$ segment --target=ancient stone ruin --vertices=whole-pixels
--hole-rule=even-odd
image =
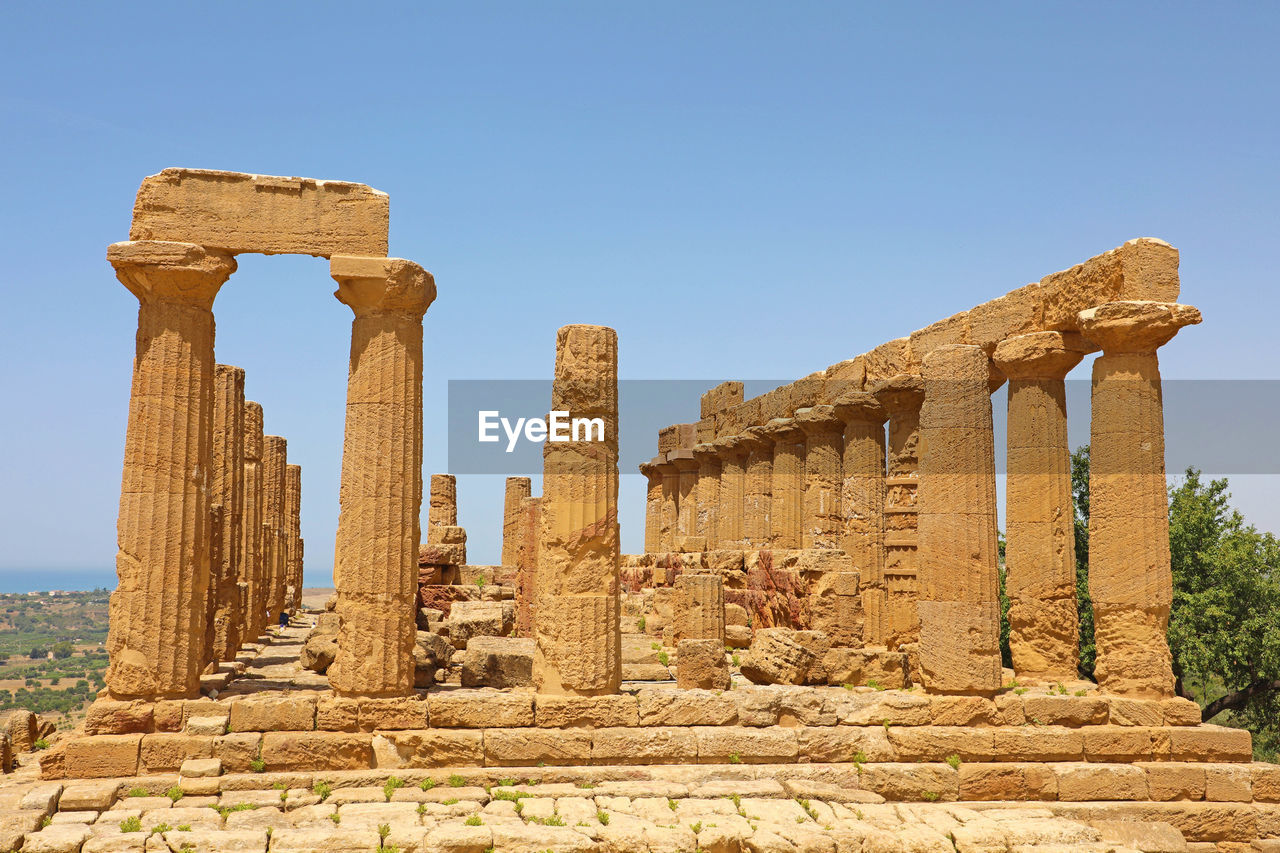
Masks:
[[[1180,302],[1177,249],[1142,238],[753,398],[734,380],[704,393],[697,420],[661,429],[646,476],[644,554],[620,553],[617,334],[606,326],[570,325],[558,330],[550,409],[604,420],[605,438],[545,444],[541,496],[520,476],[506,481],[500,566],[470,565],[453,475],[431,475],[426,530],[422,530],[423,317],[435,296],[434,278],[415,263],[388,257],[388,197],[360,184],[173,169],[143,180],[130,237],[107,257],[141,304],[120,513],[119,587],[112,599],[109,676],[83,727],[40,755],[38,778],[0,787],[0,850],[504,851],[792,851],[1275,850],[1280,843],[1280,767],[1253,762],[1249,732],[1203,723],[1198,705],[1176,696],[1165,632],[1172,598],[1158,349],[1201,315]],[[263,408],[244,399],[244,371],[215,363],[212,304],[242,251],[326,256],[341,301],[354,311],[333,598],[322,613],[301,608],[300,476],[279,436],[263,436]],[[1090,587],[1096,621],[1097,683],[1080,679],[1064,376],[1092,355]],[[1007,387],[1006,579],[1012,670],[1001,667],[993,395]]]

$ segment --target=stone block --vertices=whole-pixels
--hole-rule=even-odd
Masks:
[[[187,720],[185,731],[186,735],[201,736],[217,736],[225,734],[228,723],[228,717],[224,716],[216,717],[193,717]]]
[[[811,631],[800,631],[784,628],[767,628],[756,632],[748,652],[743,656],[740,668],[743,675],[754,684],[786,684],[801,685],[808,682],[811,673],[817,668],[831,646],[823,632]]]
[[[861,787],[879,794],[892,802],[933,801],[953,802],[959,797],[959,776],[956,770],[944,764],[922,764],[883,763],[864,765],[860,777]]]
[[[374,766],[381,768],[480,766],[484,763],[483,732],[478,730],[430,730],[426,731],[386,731],[377,733],[373,740]]]
[[[138,772],[140,745],[143,735],[139,734],[97,735],[72,739],[66,745],[64,764],[66,775],[71,778],[97,778],[133,776]]]
[[[1134,800],[1148,799],[1147,774],[1140,767],[1121,765],[1077,764],[1056,764],[1052,766],[1058,782],[1058,798],[1063,801]]]
[[[835,700],[838,722],[843,725],[881,725],[885,723],[897,726],[910,726],[929,725],[931,717],[931,704],[929,696],[913,693],[883,691],[885,692],[850,693]]]
[[[1099,725],[1082,728],[1085,760],[1091,762],[1128,762],[1151,759],[1153,754],[1152,730],[1146,727]]]
[[[367,734],[356,734],[321,732],[270,731],[263,734],[261,757],[268,772],[291,770],[353,770],[370,768],[372,760],[371,736]]]
[[[387,729],[420,729],[428,727],[428,703],[424,697],[414,695],[406,697],[359,699],[358,704],[358,726],[360,731],[368,732]]]
[[[700,689],[727,690],[731,685],[731,676],[723,642],[719,639],[683,639],[678,642],[677,653],[677,686],[682,689]]]
[[[1106,723],[1109,713],[1109,708],[1106,700],[1100,697],[1083,697],[1052,695],[1024,695],[1023,700],[1024,712],[1027,720],[1038,725],[1061,725],[1075,727]]]
[[[174,733],[153,733],[142,736],[139,759],[139,773],[156,773],[177,771],[188,758],[212,758],[214,737],[210,736],[196,736]]]
[[[228,730],[232,732],[257,731],[262,732],[309,731],[315,729],[316,698],[299,695],[267,696],[236,700],[231,705],[231,709]]]
[[[1251,734],[1245,730],[1228,728],[1207,724],[1194,727],[1179,727],[1166,729],[1170,741],[1171,758],[1176,761],[1229,761],[1248,762],[1252,760],[1252,749]]]
[[[433,728],[511,728],[534,725],[533,695],[527,693],[501,692],[491,689],[435,693],[429,695],[430,723]]]
[[[703,764],[754,763],[794,763],[798,754],[798,740],[795,729],[775,726],[760,728],[732,727],[693,727],[698,743],[698,761]]]
[[[897,760],[897,753],[883,727],[840,726],[805,727],[797,728],[798,754],[802,761],[842,763],[853,762],[891,762]]]
[[[222,772],[221,760],[214,758],[190,758],[182,762],[179,772],[182,779],[208,778],[221,776]]]
[[[970,696],[931,696],[930,723],[936,726],[960,726],[999,725],[1000,721],[995,702],[984,697]]]
[[[821,668],[825,672],[827,684],[841,686],[845,685],[878,687],[888,689],[904,689],[908,682],[906,653],[890,652],[886,649],[836,647],[830,649],[823,658]]]
[[[316,730],[354,732],[359,730],[359,699],[337,696],[323,696],[318,699],[316,709]]]
[[[1018,763],[966,763],[959,765],[959,799],[973,801],[1047,801],[1057,799],[1057,778],[1050,768],[1038,764]]]
[[[707,690],[674,690],[659,688],[640,689],[637,694],[639,724],[646,727],[655,726],[729,725],[737,721],[738,707],[733,694]]]
[[[941,762],[954,755],[966,761],[987,761],[994,757],[994,730],[963,726],[932,726],[890,727],[888,737],[895,750],[900,761]]]
[[[111,808],[116,801],[120,782],[114,781],[82,782],[65,785],[58,803],[60,811],[105,810]]]
[[[227,734],[213,739],[213,756],[221,761],[227,773],[245,773],[251,770],[253,761],[258,758],[261,746],[262,734],[255,732]]]
[[[1206,784],[1205,765],[1196,763],[1164,762],[1139,762],[1135,764],[1147,773],[1148,783],[1148,795],[1152,801],[1203,800]]]
[[[528,687],[532,682],[532,667],[535,643],[534,639],[484,636],[471,639],[468,643],[463,657],[461,683],[465,687],[519,688]]]
[[[538,695],[535,701],[535,719],[537,727],[548,728],[592,727],[599,728],[638,725],[638,701],[635,696],[624,694],[587,697]]]
[[[1084,749],[1083,734],[1078,730],[1060,726],[1025,726],[1013,728],[996,728],[993,733],[993,748],[998,761],[1083,761]]]
[[[1280,765],[1256,763],[1251,766],[1252,775],[1251,784],[1253,799],[1258,802],[1276,803],[1280,801]]]
[[[1109,708],[1109,722],[1114,725],[1155,727],[1165,724],[1161,703],[1154,701],[1113,696],[1108,698]]]
[[[698,741],[690,727],[645,727],[641,728],[607,728],[595,730],[592,734],[592,762],[596,764],[692,764],[698,761]]]
[[[1220,802],[1252,802],[1251,768],[1247,765],[1239,764],[1211,764],[1205,766],[1205,800]]]
[[[529,766],[544,764],[553,766],[578,765],[589,763],[591,758],[592,739],[590,731],[522,728],[515,729],[489,728],[484,731],[484,750],[486,766]]]
[[[152,703],[141,700],[124,701],[99,698],[89,707],[84,724],[84,734],[110,734],[145,733],[152,731],[154,724]]]

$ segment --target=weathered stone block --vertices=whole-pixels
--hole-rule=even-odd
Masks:
[[[365,734],[355,734],[320,732],[268,731],[263,736],[261,758],[267,771],[277,771],[303,769],[314,770],[343,770],[368,769],[372,763],[371,735]]]
[[[142,734],[124,734],[120,735],[96,735],[73,739],[67,743],[64,761],[65,771],[70,778],[99,778],[129,776],[137,775]]]
[[[738,707],[733,694],[707,690],[676,690],[650,688],[637,691],[639,724],[646,727],[653,726],[729,725],[737,720]]]
[[[534,725],[533,695],[527,693],[505,692],[488,689],[431,694],[429,698],[430,721],[432,728],[488,728],[493,727],[510,728]]]
[[[592,727],[596,728],[638,725],[638,702],[637,697],[623,694],[591,697],[537,695],[535,703],[535,719],[537,727],[548,728]]]
[[[755,728],[731,727],[693,727],[698,743],[698,759],[700,763],[792,763],[798,755],[798,740],[795,729],[779,727]]]
[[[517,688],[528,687],[532,682],[532,668],[535,644],[533,639],[507,637],[486,636],[472,638],[468,643],[463,658],[461,682],[464,687]]]
[[[530,766],[542,763],[553,766],[586,764],[591,760],[592,732],[584,731],[521,728],[517,729],[490,728],[484,731],[485,764],[496,766]]]
[[[151,733],[143,736],[140,747],[139,771],[146,773],[177,771],[188,758],[212,758],[214,737],[210,736],[196,736],[173,733]]]
[[[722,640],[717,639],[681,639],[678,645],[677,686],[682,689],[702,689],[725,690],[731,686],[731,675]]]
[[[641,729],[633,728],[605,728],[595,730],[592,734],[592,762],[598,764],[696,764],[698,753],[698,740],[688,727],[646,727]]]
[[[1058,798],[1063,801],[1128,800],[1143,800],[1148,798],[1147,775],[1140,767],[1122,765],[1068,764],[1052,765],[1058,781]]]
[[[309,731],[315,729],[316,698],[303,695],[271,696],[238,700],[232,703],[228,730],[233,732],[250,731],[275,732],[282,731]]]
[[[374,767],[442,767],[477,766],[484,763],[483,732],[478,730],[431,730],[427,731],[386,731],[377,733],[373,739]]]
[[[959,768],[959,800],[995,800],[1028,801],[1055,800],[1057,796],[1057,778],[1051,769],[1042,765],[1022,763],[1012,764],[964,763]]]

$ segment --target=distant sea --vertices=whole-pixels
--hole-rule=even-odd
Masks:
[[[101,569],[22,569],[2,568],[0,572],[0,593],[24,593],[36,591],[45,592],[53,590],[84,591],[100,588],[114,589],[117,583],[115,568]]]

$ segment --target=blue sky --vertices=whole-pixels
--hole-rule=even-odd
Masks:
[[[127,237],[132,200],[142,177],[173,165],[361,181],[391,194],[391,254],[416,260],[435,273],[440,295],[426,316],[426,474],[443,469],[446,380],[549,377],[557,326],[579,321],[616,327],[625,379],[795,378],[1142,235],[1160,236],[1182,249],[1183,300],[1203,309],[1205,325],[1185,331],[1160,355],[1166,378],[1276,379],[1280,189],[1280,7],[1269,4],[1096,4],[544,3],[285,4],[11,5],[0,33],[5,184],[0,219],[8,304],[0,315],[0,448],[0,576],[36,587],[58,569],[110,570],[137,305],[104,262],[107,244]],[[246,367],[249,391],[302,468],[309,583],[329,584],[351,313],[337,301],[322,259],[244,256],[217,300],[218,359]],[[461,522],[470,529],[473,562],[497,561],[502,478],[475,475],[460,480]],[[1237,502],[1259,525],[1280,530],[1277,477],[1232,475]],[[643,480],[623,478],[624,548],[642,542]]]

